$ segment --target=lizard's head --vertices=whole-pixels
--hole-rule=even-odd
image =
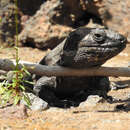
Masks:
[[[65,44],[63,48],[63,54],[61,55],[61,59],[59,63],[62,65],[71,67],[85,67],[98,66],[104,63],[109,59],[121,52],[126,46],[127,41],[125,37],[111,30],[106,29],[102,28],[78,28],[78,29],[70,33],[66,40]]]

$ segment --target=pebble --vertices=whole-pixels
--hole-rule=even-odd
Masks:
[[[31,105],[29,107],[30,109],[36,111],[40,111],[48,109],[49,107],[48,103],[43,100],[32,93],[26,93],[30,99]],[[21,104],[23,104],[27,106],[27,103],[23,100],[21,100]]]
[[[130,62],[128,62],[128,67],[130,67]]]
[[[89,106],[93,106],[98,105],[96,104],[103,101],[103,98],[97,95],[91,95],[89,96],[88,96],[87,100],[81,103],[80,102],[80,107]]]

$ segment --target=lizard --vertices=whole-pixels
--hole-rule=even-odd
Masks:
[[[126,46],[127,40],[125,37],[117,32],[104,28],[91,28],[81,27],[71,32],[70,33],[66,39],[55,48],[40,61],[39,64],[51,66],[53,66],[57,65],[67,67],[80,69],[82,68],[99,67],[103,64],[108,60],[120,53]],[[77,106],[82,101],[86,99],[88,95],[93,94],[97,94],[105,98],[107,97],[107,93],[110,89],[110,82],[108,77],[104,76],[75,76],[77,77],[71,76],[67,77],[63,76],[56,76],[58,77],[53,76],[49,77],[45,76],[39,77],[38,75],[36,84],[34,86],[33,90],[37,96],[38,96],[48,103],[51,106],[56,106],[60,107],[65,105],[66,103],[68,107],[69,106],[73,105],[72,104]],[[72,99],[75,102],[71,102]]]

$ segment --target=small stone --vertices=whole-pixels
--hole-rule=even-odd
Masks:
[[[11,83],[14,76],[14,71],[9,71],[7,74],[6,80],[10,83]]]
[[[88,96],[87,100],[81,103],[80,102],[80,107],[92,106],[96,106],[98,104],[96,103],[103,102],[103,98],[97,95],[91,95],[89,96]]]
[[[128,53],[124,53],[122,52],[118,55],[128,57]]]
[[[31,104],[31,106],[29,106],[30,109],[36,111],[38,110],[39,111],[45,110],[49,108],[48,103],[43,100],[32,93],[26,93],[28,96],[30,100]],[[27,105],[27,103],[23,100],[22,99],[21,104],[23,104]]]
[[[0,75],[4,75],[4,77],[7,73],[7,71],[1,70],[0,71]]]
[[[96,104],[102,101],[103,98],[97,95],[90,95],[89,97],[88,95],[87,102],[91,104]]]
[[[128,93],[127,98],[130,98],[130,93]]]
[[[130,62],[128,62],[128,67],[130,67]]]

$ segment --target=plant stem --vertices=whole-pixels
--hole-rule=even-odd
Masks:
[[[19,82],[17,81],[19,81],[18,77],[19,79],[18,75],[19,75],[18,69],[19,71],[18,65],[19,67],[19,56],[18,43],[18,3],[17,2],[19,1],[15,0],[15,7],[16,5],[15,10],[15,18],[16,32],[16,37],[15,42],[16,56],[15,58],[16,62],[16,69],[15,67],[16,71],[16,74],[15,72],[16,76],[16,87],[15,85],[16,89],[15,87],[16,93],[17,95],[17,91],[19,86]]]
[[[15,0],[16,9],[15,10],[15,17],[16,31],[16,38],[15,42],[16,56],[16,70],[18,70],[19,58],[18,44],[18,4],[17,0]]]

